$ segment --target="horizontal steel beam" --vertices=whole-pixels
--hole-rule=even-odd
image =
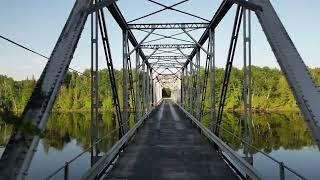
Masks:
[[[182,56],[147,56],[148,59],[188,59],[188,57]]]
[[[128,28],[131,29],[180,29],[182,28],[187,29],[191,29],[208,28],[209,27],[209,23],[154,23],[152,24],[128,24]]]
[[[158,73],[158,76],[164,76],[162,77],[169,76],[174,76],[174,73],[166,74],[162,73]]]
[[[165,69],[172,69],[177,70],[182,68],[182,66],[178,67],[177,65],[177,67],[173,66],[154,66],[154,68],[158,70]]]
[[[166,49],[174,49],[181,48],[179,49],[193,48],[197,46],[196,44],[143,44],[145,45],[141,45],[139,46],[143,49],[153,49],[157,48]]]
[[[184,66],[177,64],[167,64],[169,65],[162,63],[160,64],[153,64],[152,68],[153,67],[169,67],[176,68],[177,67],[181,68]]]
[[[171,66],[177,65],[181,66],[181,64],[179,63],[173,62],[175,63],[169,63],[161,62],[159,63],[151,63],[149,64],[156,65],[168,65],[166,66],[173,65]]]
[[[154,67],[157,68],[155,67],[160,68],[180,68],[183,66],[177,65],[167,65],[161,64],[160,65],[156,65],[152,66]]]

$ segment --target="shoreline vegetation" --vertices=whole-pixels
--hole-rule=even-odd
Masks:
[[[278,112],[299,111],[294,98],[285,78],[280,69],[274,68],[252,66],[253,112]],[[90,88],[90,70],[88,69],[83,72],[84,75],[79,75],[73,72],[68,72],[65,78],[52,110],[54,112],[90,112],[90,97],[91,93]],[[21,113],[28,101],[36,83],[35,78],[18,81],[4,75],[0,75],[0,112],[16,112]],[[233,68],[231,74],[229,87],[227,95],[227,100],[225,106],[225,110],[229,112],[241,112],[243,108],[243,69]],[[99,90],[100,108],[101,112],[114,110],[111,87],[109,76],[107,69],[103,69],[98,72],[99,82]],[[216,68],[216,107],[218,107],[220,92],[221,92],[224,70],[223,68]],[[115,75],[120,103],[122,107],[122,70],[115,70]],[[320,85],[320,68],[310,68],[309,71],[315,80],[316,84]],[[209,97],[210,87],[208,85],[204,107],[210,107]],[[203,84],[204,78],[204,70],[202,66],[200,70],[200,83]],[[133,70],[133,78],[135,83],[136,77],[135,70]],[[140,88],[142,87],[141,83],[142,77],[140,72]],[[128,102],[132,105],[132,100]],[[186,76],[186,79],[191,78]],[[186,82],[185,86],[189,85]]]
[[[298,108],[297,106],[297,108],[289,109],[283,109],[279,108],[275,109],[254,109],[253,107],[252,112],[255,113],[275,113],[280,112],[278,113],[285,112],[283,113],[290,112],[300,112]],[[90,109],[83,109],[79,110],[75,109],[70,109],[72,110],[52,110],[52,112],[57,113],[90,113]],[[242,109],[224,109],[225,112],[230,113],[240,113],[244,110]],[[99,110],[100,113],[107,113],[109,112],[114,113],[115,111],[115,109],[110,109],[106,110]],[[11,111],[17,114],[19,114],[23,112],[24,111],[21,110],[17,111]],[[133,111],[129,111],[129,113],[133,113]],[[206,112],[210,112],[208,110],[208,108]]]

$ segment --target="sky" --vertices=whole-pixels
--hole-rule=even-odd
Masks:
[[[0,35],[4,36],[18,42],[47,56],[50,55],[75,1],[76,0],[31,0],[25,1],[19,0],[1,1],[0,10]],[[320,36],[319,32],[320,26],[319,20],[320,14],[319,8],[320,4],[320,0],[297,1],[281,0],[270,0],[307,66],[314,67],[320,67],[319,54],[318,56],[319,48]],[[33,77],[38,78],[42,71],[46,62],[46,59],[28,52],[5,41],[0,38],[0,73],[12,77],[17,80],[20,80]],[[252,14],[252,60],[254,65],[261,66],[268,66],[274,68],[278,68],[277,62],[258,22],[254,14]],[[234,6],[221,23],[216,30],[216,65],[224,68],[227,54],[235,11]],[[90,67],[90,21],[88,20],[83,32],[70,67],[80,71]],[[161,7],[145,0],[118,0],[118,4],[127,21],[160,9]],[[120,69],[122,65],[122,32],[110,14],[107,13],[107,27],[111,46],[114,65],[116,69]],[[211,19],[222,0],[190,0],[186,3],[175,7],[177,8],[192,13],[210,20]],[[136,22],[136,23],[173,22],[203,22],[203,21],[172,11],[166,11],[151,17]],[[242,53],[242,37],[239,38],[234,65],[241,68],[243,64]],[[99,60],[100,68],[105,68],[106,64],[102,52],[101,45],[99,49]],[[177,0],[157,0],[166,5],[171,5],[179,1]],[[201,35],[203,30],[198,30],[190,33],[197,40]],[[138,41],[140,41],[146,33],[141,33],[134,31]],[[180,31],[160,31],[157,33],[172,34]],[[152,35],[145,41],[157,38],[157,35]],[[160,41],[163,43],[176,43],[172,41]],[[187,38],[185,35],[177,37]],[[201,64],[205,63],[203,57]]]

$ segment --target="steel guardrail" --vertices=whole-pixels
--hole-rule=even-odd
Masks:
[[[236,167],[238,167],[248,176],[252,179],[256,180],[260,180],[264,179],[263,175],[256,169],[233,150],[224,142],[207,128],[202,125],[199,121],[183,108],[178,104],[176,102],[176,104],[197,126],[197,127],[201,129],[202,133],[208,138],[208,140],[216,144],[220,149],[222,151],[235,163]]]

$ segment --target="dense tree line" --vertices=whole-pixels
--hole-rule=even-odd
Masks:
[[[260,110],[293,110],[297,109],[296,103],[294,98],[283,74],[279,69],[266,67],[254,67],[252,68],[253,78],[253,108]],[[90,71],[86,70],[82,76],[71,72],[67,74],[62,86],[54,107],[54,111],[84,111],[90,109],[90,77]],[[12,78],[0,75],[0,111],[22,111],[27,102],[36,83],[34,78],[21,81],[16,81]],[[233,110],[240,109],[242,106],[243,88],[243,69],[233,68],[228,91],[226,105],[226,109]],[[112,110],[113,106],[111,86],[107,69],[99,70],[99,95],[102,107],[101,110]],[[216,71],[216,99],[218,103],[223,77],[224,69],[218,68]],[[115,70],[115,74],[120,102],[122,98],[122,71]],[[311,74],[315,79],[316,83],[320,84],[320,68],[310,69]],[[209,91],[208,89],[206,96],[205,106],[209,108]],[[201,68],[201,83],[203,82],[204,70]],[[135,75],[133,72],[133,76],[135,80]]]
[[[288,111],[289,110],[298,110],[297,107],[296,102],[285,78],[281,70],[274,68],[253,66],[252,71],[253,107],[254,109],[259,111],[282,110]],[[230,83],[228,87],[227,100],[225,105],[225,109],[232,110],[238,110],[242,108],[243,104],[243,69],[233,68],[231,74],[230,79]],[[224,73],[224,69],[220,68],[216,70],[216,108],[218,103],[222,87],[223,77]],[[320,85],[320,68],[314,68],[309,70],[311,74],[315,79],[316,84]],[[210,107],[209,98],[210,87],[208,86],[209,90],[207,90],[205,105],[205,107]],[[202,83],[204,75],[204,70],[201,70],[201,75]]]

